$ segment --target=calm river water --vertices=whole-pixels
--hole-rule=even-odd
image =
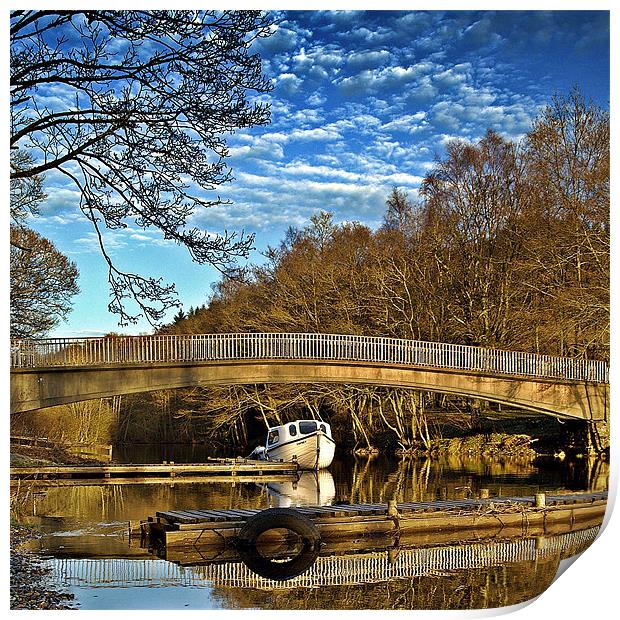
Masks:
[[[476,496],[485,487],[493,495],[513,496],[531,495],[538,491],[591,491],[607,489],[608,466],[605,462],[582,460],[571,461],[543,460],[530,463],[455,458],[433,461],[367,460],[341,457],[317,477],[308,472],[296,483],[263,484],[195,483],[183,482],[52,487],[30,497],[26,521],[39,524],[48,535],[34,542],[52,571],[53,578],[73,594],[80,609],[472,609],[517,604],[540,594],[551,583],[562,561],[588,547],[598,530],[592,527],[551,537],[482,540],[445,543],[431,540],[423,546],[319,557],[307,572],[290,580],[272,581],[259,577],[240,562],[214,562],[198,553],[179,563],[162,559],[127,536],[127,521],[145,519],[161,510],[252,508],[336,503],[385,503],[390,499],[409,502]],[[121,462],[200,462],[207,454],[205,447],[158,446],[133,448],[115,452],[114,459]]]

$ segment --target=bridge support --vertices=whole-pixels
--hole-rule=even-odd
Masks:
[[[587,421],[584,431],[584,446],[588,455],[599,455],[609,450],[610,446],[610,434],[609,423],[605,421]]]

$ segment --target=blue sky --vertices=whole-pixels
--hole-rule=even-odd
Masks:
[[[380,225],[390,188],[399,187],[415,197],[420,182],[451,138],[478,139],[489,127],[516,141],[528,131],[535,116],[554,94],[567,94],[575,85],[598,105],[609,108],[609,14],[605,11],[282,11],[277,13],[273,35],[256,46],[264,60],[264,72],[276,86],[266,98],[273,106],[270,125],[240,131],[229,137],[230,161],[235,180],[217,191],[234,204],[196,212],[191,222],[214,233],[241,229],[256,234],[256,249],[250,260],[256,263],[267,246],[277,244],[289,226],[303,227],[320,210],[332,211],[337,222],[357,220],[374,228]],[[68,320],[53,332],[58,336],[99,335],[106,332],[151,333],[146,322],[120,330],[115,316],[108,313],[107,271],[93,241],[94,233],[77,208],[78,195],[59,175],[47,174],[48,197],[40,218],[29,223],[78,264],[81,291]],[[193,264],[186,251],[163,239],[156,231],[131,227],[106,235],[108,249],[120,267],[175,282],[184,309],[205,303],[218,276],[214,269]]]

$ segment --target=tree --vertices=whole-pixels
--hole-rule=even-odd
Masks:
[[[27,338],[42,336],[59,323],[70,311],[72,297],[80,291],[77,284],[78,272],[76,266],[57,250],[51,242],[30,229],[12,226],[10,233],[11,248],[10,253],[10,329],[12,337]]]
[[[547,336],[560,343],[560,354],[599,356],[608,354],[609,338],[610,273],[610,138],[609,113],[587,101],[575,88],[567,97],[555,97],[538,118],[527,138],[527,159],[529,187],[526,222],[530,225],[527,236],[526,250],[531,272],[528,282],[537,296],[539,320]]]
[[[33,166],[34,164],[31,154],[21,149],[16,149],[11,152],[10,165],[12,174],[16,174],[14,179],[12,175],[10,183],[10,215],[12,223],[16,225],[22,225],[25,220],[30,216],[39,214],[39,206],[47,197],[43,190],[43,185],[44,179],[43,175],[33,175],[26,177],[17,177],[18,173]]]
[[[414,208],[408,196],[407,192],[394,187],[386,202],[386,210],[382,227],[385,230],[399,231],[405,235],[409,235],[413,234],[414,218]]]
[[[18,11],[11,12],[11,147],[26,149],[32,159],[10,169],[13,182],[39,178],[50,170],[63,175],[81,191],[80,209],[95,229],[101,251],[107,262],[111,297],[109,309],[119,315],[121,325],[136,321],[142,314],[153,324],[159,323],[167,308],[178,305],[173,286],[116,268],[105,248],[101,227],[120,230],[130,223],[162,230],[164,238],[186,246],[193,260],[211,264],[225,272],[237,256],[246,256],[254,238],[233,233],[214,236],[187,223],[196,209],[225,203],[220,197],[204,197],[233,177],[225,161],[228,152],[224,135],[237,129],[266,123],[269,118],[268,104],[248,102],[248,92],[265,93],[272,87],[262,75],[260,57],[249,52],[253,40],[270,35],[269,22],[260,11]],[[139,304],[137,314],[125,309],[128,298]]]
[[[475,145],[458,139],[447,144],[447,158],[438,162],[424,180],[420,192],[425,202],[424,206],[428,224],[424,234],[435,237],[435,258],[444,273],[447,288],[442,291],[445,299],[451,301],[451,314],[459,338],[466,343],[494,346],[507,341],[509,325],[507,312],[515,292],[516,273],[515,260],[520,253],[521,240],[515,232],[524,196],[523,169],[516,145],[505,140],[490,129]]]

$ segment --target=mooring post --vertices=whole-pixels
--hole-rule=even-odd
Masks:
[[[394,527],[392,534],[395,540],[395,546],[399,547],[398,546],[400,537],[400,517],[397,506],[397,503],[395,499],[389,499],[387,505],[387,517],[393,521]]]
[[[546,505],[546,494],[543,492],[539,493],[535,493],[535,504],[536,508],[544,508]]]
[[[397,561],[400,550],[398,547],[392,547],[388,548],[388,561],[391,566],[395,565]]]
[[[399,515],[397,508],[397,503],[395,499],[390,499],[392,500],[388,500],[387,507],[387,515],[391,517],[398,517]]]

